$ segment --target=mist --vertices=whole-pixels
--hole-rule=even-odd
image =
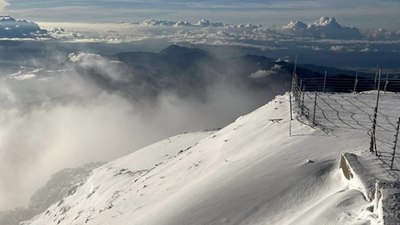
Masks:
[[[250,88],[236,79],[226,79],[226,77],[215,79],[208,79],[208,73],[206,82],[197,84],[192,81],[169,88],[159,86],[138,77],[135,68],[117,60],[92,53],[70,52],[63,55],[50,55],[52,65],[45,64],[46,59],[36,60],[30,58],[30,67],[20,66],[18,72],[1,75],[0,86],[0,210],[8,210],[27,204],[31,195],[50,178],[51,174],[67,167],[76,167],[85,163],[99,161],[106,162],[130,153],[144,146],[180,133],[222,127],[234,121],[237,117],[249,112],[266,102],[278,93],[284,92],[285,87],[281,84],[271,82],[268,90]],[[24,66],[27,62],[15,62]],[[207,72],[209,68],[198,68]]]

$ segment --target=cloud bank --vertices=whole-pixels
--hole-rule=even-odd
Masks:
[[[260,46],[273,48],[274,43],[281,42],[283,43],[291,40],[298,41],[317,42],[321,40],[330,41],[334,40],[349,41],[377,42],[378,41],[399,41],[400,35],[400,31],[393,30],[375,29],[361,30],[355,27],[351,27],[342,25],[333,17],[323,17],[307,24],[301,21],[292,20],[287,25],[281,26],[272,26],[268,27],[258,24],[243,24],[233,25],[221,22],[214,22],[206,19],[202,19],[194,22],[184,21],[175,21],[155,19],[148,19],[138,23],[130,23],[126,22],[114,23],[97,23],[93,24],[75,23],[40,23],[40,27],[37,23],[21,19],[16,19],[9,16],[2,16],[0,19],[0,38],[16,40],[26,38],[41,40],[46,39],[52,39],[60,41],[75,42],[106,42],[110,43],[133,42],[148,40],[165,40],[171,42],[187,42],[195,44],[238,44]]]
[[[172,42],[188,42],[196,44],[200,43],[217,44],[234,44],[265,45],[269,45],[268,41],[274,42],[279,41],[296,40],[311,41],[315,42],[321,40],[335,40],[350,41],[354,40],[361,41],[380,41],[384,40],[399,41],[399,31],[389,31],[382,29],[377,29],[361,30],[357,28],[341,25],[334,17],[321,17],[321,18],[307,24],[303,22],[294,20],[284,26],[276,26],[268,27],[258,24],[243,24],[233,25],[220,22],[214,22],[204,19],[200,20],[196,22],[160,20],[151,19],[138,23],[129,23],[123,22],[116,24],[87,24],[65,23],[60,24],[54,23],[42,23],[41,25],[46,28],[51,36],[59,40],[68,41],[81,41],[94,42],[98,41],[115,42],[124,42],[139,41],[149,39],[165,39]]]

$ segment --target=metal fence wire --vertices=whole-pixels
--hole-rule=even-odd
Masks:
[[[396,156],[400,119],[400,79],[388,79],[387,76],[382,79],[380,70],[375,79],[371,79],[361,78],[357,76],[342,78],[328,76],[312,78],[301,78],[294,72],[292,83],[293,108],[297,111],[301,118],[307,119],[312,125],[320,127],[327,130],[338,128],[363,130],[368,136],[370,141],[369,146],[369,151],[373,153],[392,169],[400,170],[400,157]]]

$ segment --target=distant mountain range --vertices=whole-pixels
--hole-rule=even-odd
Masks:
[[[275,66],[274,60],[263,56],[248,55],[223,59],[212,55],[205,51],[200,49],[183,47],[176,45],[172,45],[157,53],[145,52],[124,52],[113,55],[105,56],[111,60],[121,62],[126,71],[124,81],[118,82],[111,80],[100,71],[94,68],[85,68],[77,66],[77,70],[87,78],[92,80],[104,88],[111,91],[117,91],[133,97],[141,96],[154,97],[164,91],[171,91],[184,98],[189,97],[195,97],[199,99],[206,100],[206,92],[209,87],[221,83],[240,88],[248,88],[252,90],[263,92],[268,92],[274,90],[279,93],[287,89],[290,78],[290,74],[283,70],[276,70],[268,76],[260,77],[256,79],[249,76],[256,71],[268,71]]]
[[[124,52],[113,55],[106,56],[108,59],[121,62],[126,71],[127,76],[121,82],[113,80],[102,74],[103,72],[93,68],[81,68],[78,66],[77,70],[87,78],[92,80],[107,90],[112,91],[116,91],[135,98],[148,97],[155,97],[162,92],[167,91],[175,92],[179,96],[184,98],[191,97],[195,97],[199,99],[206,100],[206,91],[210,86],[220,83],[237,87],[246,88],[255,91],[280,93],[289,90],[294,64],[291,60],[279,60],[257,55],[247,55],[223,58],[215,56],[201,49],[184,47],[176,45],[172,45],[157,53],[145,52]],[[354,79],[356,71],[340,69],[332,67],[321,66],[310,64],[305,65],[298,65],[296,72],[300,78],[323,78],[326,70],[329,78],[345,78]],[[373,79],[376,74],[361,72],[358,73],[359,79]],[[340,90],[340,82],[336,87]]]

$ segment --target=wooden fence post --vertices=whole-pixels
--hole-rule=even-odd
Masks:
[[[397,145],[399,132],[400,124],[400,116],[397,123],[397,127],[396,131],[394,144],[392,157],[391,164],[391,169],[393,169],[395,156]]]
[[[375,152],[376,156],[378,156],[378,152],[376,146],[376,141],[375,137],[376,133],[377,115],[378,111],[380,94],[380,82],[382,70],[382,68],[380,68],[379,72],[378,87],[376,104],[374,112],[374,116],[372,130],[371,134],[370,147],[370,152]]]
[[[300,83],[299,88],[300,94],[298,95],[298,99],[296,100],[300,101],[301,96],[301,92],[303,84],[303,79],[300,79]]]
[[[354,85],[353,93],[356,93],[358,82],[358,71],[356,74]]]
[[[305,85],[303,85],[302,95],[301,100],[301,114],[304,115],[304,105],[305,91]]]
[[[290,120],[293,120],[292,111],[293,111],[292,108],[292,95],[293,94],[289,93],[289,97],[290,111]]]
[[[384,94],[386,94],[387,86],[389,82],[388,79],[388,73],[387,71],[386,78],[384,89]]]
[[[315,121],[316,113],[317,99],[317,91],[315,91],[314,106],[313,117],[312,124],[315,125],[316,124]]]

